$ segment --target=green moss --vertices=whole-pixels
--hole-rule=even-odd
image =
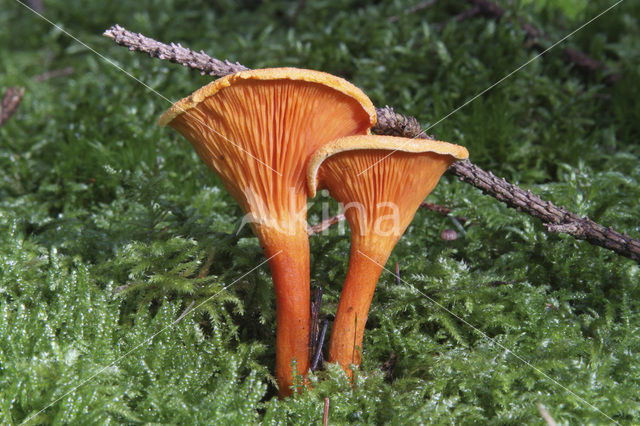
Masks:
[[[508,208],[447,175],[428,200],[447,206],[470,222],[455,242],[441,241],[440,232],[457,224],[434,212],[420,210],[386,266],[399,264],[403,283],[385,271],[376,291],[364,343],[364,360],[353,388],[335,365],[312,375],[312,389],[287,400],[277,400],[274,384],[275,303],[267,264],[247,273],[266,259],[247,227],[237,231],[241,211],[180,135],[156,125],[157,117],[171,104],[212,78],[117,47],[99,34],[116,23],[166,42],[172,41],[253,67],[288,65],[319,69],[347,77],[369,94],[376,105],[392,104],[398,111],[415,116],[439,138],[467,145],[474,162],[582,215],[640,238],[637,201],[640,197],[638,78],[640,6],[625,2],[569,39],[569,46],[583,50],[623,76],[613,87],[599,83],[604,73],[585,77],[563,61],[559,46],[446,119],[442,118],[538,53],[525,48],[516,15],[546,30],[548,46],[611,4],[604,1],[522,2],[508,5],[506,20],[471,19],[439,26],[466,8],[465,3],[442,2],[408,15],[406,1],[372,2],[345,0],[308,2],[296,18],[292,2],[91,2],[46,1],[44,14],[167,98],[158,96],[16,3],[5,4],[0,12],[0,88],[17,85],[27,88],[19,110],[0,131],[0,416],[2,423],[19,424],[32,416],[33,424],[150,423],[301,424],[321,422],[325,396],[330,398],[330,422],[337,424],[541,423],[535,404],[542,403],[560,424],[601,424],[609,421],[598,409],[623,425],[640,422],[640,269],[636,263],[571,237],[546,234],[538,221]],[[324,318],[332,319],[346,271],[349,241],[337,228],[312,239],[312,282],[325,288]],[[74,74],[36,82],[35,74],[71,66]],[[310,223],[320,221],[324,197],[310,202]],[[395,368],[381,369],[394,353]]]

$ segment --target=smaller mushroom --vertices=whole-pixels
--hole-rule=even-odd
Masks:
[[[341,203],[350,226],[352,238],[349,268],[342,292],[332,331],[328,358],[330,362],[337,362],[351,375],[349,364],[360,364],[364,330],[371,302],[378,279],[393,248],[412,220],[420,204],[433,189],[446,169],[455,161],[468,158],[468,151],[464,147],[440,141],[401,138],[388,136],[367,135],[344,137],[322,147],[310,159],[307,171],[307,183],[312,197],[318,188],[327,188],[332,197]]]

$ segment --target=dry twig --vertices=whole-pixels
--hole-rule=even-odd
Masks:
[[[338,223],[345,220],[346,218],[342,212],[338,214],[330,217],[315,225],[307,227],[307,231],[310,236],[318,234]],[[419,205],[422,208],[440,213],[444,216],[448,216],[452,209],[432,203],[424,202]],[[457,216],[454,218],[463,225],[468,221],[465,217]]]
[[[407,9],[404,13],[404,15],[408,15],[416,12],[423,9],[430,7],[435,4],[438,0],[426,0],[419,3],[414,6]],[[400,15],[395,15],[397,16],[392,16],[387,19],[388,22],[395,22],[399,20],[400,19]]]
[[[449,170],[463,181],[469,183],[511,207],[541,219],[547,231],[557,233],[566,233],[578,239],[582,239],[599,246],[606,248],[640,263],[640,241],[631,238],[626,233],[620,234],[611,228],[607,228],[594,222],[587,217],[582,218],[568,211],[563,207],[558,207],[534,194],[506,181],[482,169],[468,160],[455,162]],[[198,70],[205,74],[221,76],[248,69],[242,65],[212,58],[203,52],[198,53],[174,44],[169,46],[139,34],[133,33],[115,24],[103,34],[133,51],[145,52],[151,56],[181,64]],[[376,109],[378,121],[373,129],[374,133],[401,136],[411,138],[431,138],[424,134],[418,121],[412,117],[407,117],[397,113],[390,106]],[[482,2],[474,0],[475,5]]]
[[[437,212],[444,216],[447,216],[451,213],[452,209],[432,203],[426,202],[422,202],[419,207],[423,208]],[[467,218],[460,216],[455,216],[455,218],[462,226],[467,222]]]
[[[215,246],[210,248],[207,254],[207,257],[204,263],[200,269],[198,275],[197,273],[197,278],[205,278],[208,274],[213,262],[216,252],[216,248]]]
[[[323,420],[323,426],[328,426],[329,408],[330,404],[330,400],[327,396],[324,400]]]
[[[550,426],[556,426],[557,424],[553,418],[550,414],[545,408],[542,404],[538,403],[536,406],[541,416],[544,420],[547,425]]]
[[[322,287],[319,287],[313,292],[311,306],[311,328],[309,346],[311,357],[311,362],[310,371],[316,371],[323,361],[323,347],[328,325],[328,320],[322,320],[322,327],[320,324],[319,315],[322,301],[323,291]]]
[[[114,296],[126,290],[130,287],[138,283],[134,281],[132,281],[117,287],[118,288],[113,289],[111,295]]]
[[[309,345],[310,351],[312,353],[314,353],[316,343],[318,339],[319,331],[319,317],[320,309],[322,301],[323,291],[322,287],[317,287],[313,292],[312,296],[312,300],[310,305],[311,319],[311,325]]]
[[[207,74],[213,76],[221,76],[248,69],[238,63],[232,63],[228,61],[222,61],[208,56],[204,51],[198,52],[183,47],[179,44],[172,43],[169,45],[164,44],[138,33],[131,32],[118,25],[116,25],[105,31],[103,35],[112,39],[118,44],[129,48],[129,50],[143,52],[149,54],[149,56],[163,60],[167,60],[200,71],[202,75]]]
[[[328,326],[328,320],[323,320],[322,324],[322,328],[319,334],[318,341],[317,339],[315,352],[313,356],[311,367],[310,366],[311,371],[316,371],[319,365],[321,365],[323,360],[323,351],[322,353],[326,333]]]
[[[332,226],[344,220],[345,220],[345,215],[341,213],[324,220],[318,224],[308,227],[307,231],[309,235],[318,234]]]
[[[6,91],[1,103],[0,108],[0,126],[4,125],[11,117],[15,112],[19,106],[22,100],[24,93],[24,88],[14,87],[9,87]]]
[[[54,78],[71,75],[74,71],[73,67],[65,67],[57,70],[46,71],[34,77],[35,80],[41,82]]]
[[[187,315],[194,305],[195,304],[195,300],[193,300],[188,306],[179,316],[173,323],[173,324],[177,324],[179,322]]]

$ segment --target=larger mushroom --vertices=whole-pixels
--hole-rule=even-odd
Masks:
[[[307,192],[305,182],[306,165],[311,155],[325,144],[339,137],[369,133],[369,129],[375,122],[375,109],[366,95],[354,85],[340,78],[321,72],[292,68],[273,68],[238,72],[214,81],[174,104],[159,120],[160,125],[169,125],[184,135],[191,143],[200,157],[221,179],[226,188],[246,213],[269,261],[275,289],[277,309],[276,376],[281,397],[291,394],[293,385],[292,364],[295,359],[298,374],[306,374],[309,367],[310,292],[309,287],[309,247],[306,226],[306,208]]]
[[[327,188],[331,196],[341,203],[351,230],[351,249],[349,267],[332,330],[329,352],[329,362],[337,362],[351,375],[350,364],[360,365],[364,330],[377,281],[392,250],[412,220],[420,204],[433,189],[446,169],[455,161],[467,158],[469,153],[464,147],[438,141],[369,135],[345,137],[324,146],[315,153],[309,162],[307,176],[310,194],[314,196],[317,188]]]

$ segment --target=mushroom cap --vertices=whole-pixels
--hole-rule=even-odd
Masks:
[[[395,244],[412,220],[420,204],[434,188],[442,175],[454,161],[467,158],[469,152],[463,147],[440,141],[422,140],[385,136],[370,135],[340,138],[321,148],[310,159],[307,172],[310,192],[315,192],[316,187],[329,189],[331,196],[343,205],[344,213],[350,225],[352,237],[352,245],[369,251],[372,256],[380,255],[383,264]]]
[[[293,68],[275,68],[244,71],[223,77],[199,89],[189,96],[177,102],[159,118],[159,125],[169,125],[182,133],[192,144],[199,156],[221,179],[224,185],[246,213],[251,215],[250,221],[256,232],[256,223],[272,226],[284,226],[289,230],[290,220],[305,222],[306,205],[307,193],[305,183],[306,164],[313,152],[334,139],[350,135],[367,134],[376,120],[375,109],[368,97],[357,87],[343,79],[323,72]],[[306,223],[297,223],[298,227],[306,227]]]
[[[283,67],[279,68],[270,68],[242,71],[225,76],[210,83],[175,103],[158,120],[159,126],[165,126],[178,116],[197,106],[208,97],[214,95],[219,91],[243,80],[262,81],[282,80],[299,81],[324,85],[355,99],[369,115],[370,127],[376,125],[376,117],[375,108],[370,99],[356,86],[344,79],[325,72],[291,67]]]
[[[396,153],[432,153],[451,157],[452,161],[467,159],[469,155],[468,151],[465,147],[441,141],[378,135],[343,137],[323,146],[315,152],[309,161],[307,169],[307,181],[308,191],[311,198],[315,197],[318,186],[318,172],[322,164],[327,158],[340,153],[350,151],[370,150],[385,151],[379,161]],[[359,173],[373,167],[374,161],[369,165],[361,169]]]

